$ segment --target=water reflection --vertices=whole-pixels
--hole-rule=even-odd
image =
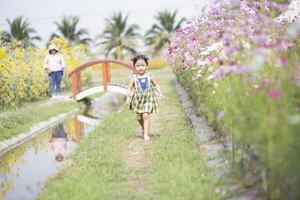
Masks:
[[[52,130],[50,141],[52,150],[53,150],[55,158],[55,160],[59,162],[64,160],[65,156],[66,156],[66,152],[68,137],[67,133],[65,132],[63,123],[59,123],[59,124],[53,127]]]
[[[0,199],[31,199],[35,197],[42,188],[44,183],[48,177],[54,174],[64,161],[66,156],[69,152],[73,151],[79,141],[83,139],[100,121],[108,115],[118,110],[123,101],[122,96],[110,94],[108,94],[93,104],[90,109],[88,115],[75,115],[61,123],[47,130],[11,151],[1,156],[0,163]]]
[[[83,138],[84,134],[83,127],[83,123],[82,123],[78,120],[78,116],[75,116],[73,119],[74,131],[74,135],[73,133],[72,139],[73,141],[78,142]]]
[[[91,125],[84,124],[78,120],[76,115],[70,119],[65,121],[47,130],[31,140],[25,143],[1,157],[0,166],[0,174],[1,178],[0,181],[1,187],[0,198],[9,199],[30,199],[40,191],[42,187],[42,183],[58,169],[68,153],[72,151],[75,147],[77,142],[82,139],[84,134],[87,134],[86,130],[91,130]],[[72,141],[68,139],[72,137]]]

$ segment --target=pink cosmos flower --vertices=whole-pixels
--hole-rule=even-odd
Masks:
[[[207,57],[210,62],[212,62],[214,58],[213,56],[209,55],[207,56],[209,57]]]
[[[287,60],[287,58],[283,56],[280,56],[279,59],[279,64],[282,66],[286,64]]]
[[[262,80],[260,86],[262,88],[267,88],[271,85],[272,81],[265,79],[266,80]]]
[[[186,52],[185,55],[185,60],[189,65],[193,65],[197,62],[196,61],[192,55],[191,56],[189,52]]]
[[[268,92],[268,96],[272,99],[279,99],[282,95],[280,91],[275,89],[276,90],[272,90]]]
[[[253,42],[257,44],[258,45],[262,45],[266,43],[268,38],[266,34],[257,34],[259,35],[254,35],[252,38]]]
[[[197,61],[197,67],[199,68],[205,65],[206,63],[204,60],[200,59]]]
[[[285,12],[283,11],[287,10],[288,6],[287,4],[281,4],[273,2],[272,1],[271,6],[281,12]]]
[[[191,38],[192,41],[196,41],[198,39],[197,36],[198,35],[193,35]]]
[[[249,72],[249,67],[242,65],[244,66],[239,66],[235,68],[234,67],[233,73],[238,74],[244,74]]]
[[[198,77],[197,76],[193,76],[191,80],[194,81],[198,79]]]
[[[217,115],[217,121],[220,121],[224,116],[224,111],[220,111]]]
[[[237,52],[237,48],[233,45],[229,45],[228,47],[225,47],[225,52],[226,56],[230,56],[232,54]]]

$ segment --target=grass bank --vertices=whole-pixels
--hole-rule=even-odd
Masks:
[[[32,126],[38,123],[49,119],[59,114],[67,112],[72,110],[82,105],[81,103],[69,102],[62,102],[54,101],[47,99],[36,102],[26,103],[21,106],[16,108],[12,108],[5,111],[0,112],[0,126],[1,132],[0,137],[0,141],[10,138],[28,130]]]
[[[145,145],[142,139],[135,136],[136,129],[138,128],[134,113],[130,113],[124,105],[120,112],[112,115],[105,120],[80,144],[75,153],[70,156],[68,161],[64,167],[53,177],[48,181],[43,192],[39,195],[38,199],[220,199],[213,191],[216,184],[207,169],[203,161],[203,157],[197,145],[194,132],[190,124],[187,120],[184,112],[180,103],[174,94],[176,93],[174,83],[175,77],[166,70],[153,73],[158,80],[164,93],[168,97],[160,106],[160,114],[152,115],[151,136],[151,141]]]

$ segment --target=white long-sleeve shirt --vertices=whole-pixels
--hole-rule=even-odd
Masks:
[[[47,72],[49,73],[53,72],[60,71],[64,70],[65,66],[65,62],[61,54],[57,53],[53,55],[49,54],[46,57],[44,61],[44,66],[45,70],[49,71]]]

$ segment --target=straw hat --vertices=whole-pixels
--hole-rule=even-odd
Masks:
[[[53,44],[49,45],[48,50],[49,51],[54,50],[58,51],[58,47],[57,49],[56,45]]]

